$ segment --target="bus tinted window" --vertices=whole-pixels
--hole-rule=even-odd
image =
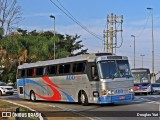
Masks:
[[[19,87],[19,93],[22,94],[23,94],[23,87]]]
[[[160,84],[152,84],[152,87],[160,87]]]
[[[85,72],[85,63],[74,63],[73,66],[73,70],[72,68],[73,73],[80,72]]]
[[[70,71],[70,64],[62,64],[64,65],[60,65],[59,68],[59,74],[69,73]]]
[[[21,70],[21,77],[24,77],[25,75],[25,70],[23,70],[25,69]]]
[[[17,71],[19,72],[18,73],[17,78],[21,78],[25,76],[25,69],[21,69]]]
[[[57,74],[57,66],[48,66],[48,74],[55,74],[53,75]]]
[[[34,76],[34,68],[30,68],[28,69],[27,70],[27,76],[29,77],[30,76]]]
[[[42,67],[40,67],[36,69],[36,75],[43,75],[44,71],[44,68]]]

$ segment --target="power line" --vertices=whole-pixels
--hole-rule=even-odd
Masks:
[[[136,37],[140,37],[145,29],[147,25],[149,18],[149,17],[151,14],[151,13],[147,16],[146,21],[141,31],[137,36],[136,34]]]
[[[63,6],[59,0],[57,0],[57,1],[64,10],[76,21],[86,29],[88,29],[88,28],[81,24],[69,11]],[[95,35],[101,37],[103,36],[98,35],[93,32],[89,30],[91,32]]]
[[[61,10],[66,16],[69,17],[73,22],[75,22],[76,24],[79,25],[80,27],[89,33],[90,34],[100,40],[103,41],[103,39],[100,37],[98,35],[90,31],[88,28],[81,24],[77,19],[75,19],[75,17],[73,17],[73,15],[57,0],[57,1],[60,5],[62,7],[61,9],[56,3],[51,0],[49,1],[54,5],[55,5],[58,9]],[[62,9],[62,8],[64,8]],[[63,10],[64,9],[64,10]]]

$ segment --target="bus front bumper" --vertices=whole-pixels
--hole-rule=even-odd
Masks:
[[[99,103],[103,104],[106,103],[114,103],[119,102],[130,101],[134,99],[134,94],[126,94],[124,95],[117,95],[107,96],[103,96],[99,97]]]

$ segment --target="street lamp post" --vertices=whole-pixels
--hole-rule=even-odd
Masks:
[[[147,10],[150,10],[152,14],[152,65],[153,79],[153,84],[155,81],[154,68],[154,40],[153,27],[153,8],[147,8]]]
[[[143,57],[146,55],[142,54],[144,55],[141,54],[140,56],[142,57],[142,69],[143,67]]]
[[[54,38],[55,36],[55,16],[51,15],[50,14],[50,18],[53,18],[54,20]],[[54,40],[54,60],[55,58],[55,38]]]
[[[134,69],[135,67],[135,35],[132,35],[130,36],[134,38]]]

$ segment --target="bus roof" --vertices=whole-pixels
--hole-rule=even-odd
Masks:
[[[51,65],[64,63],[75,62],[82,61],[95,62],[95,58],[99,56],[116,56],[116,55],[109,53],[93,53],[91,54],[84,54],[71,57],[62,58],[53,60],[41,61],[40,61],[33,63],[25,63],[21,65],[18,66],[18,69],[28,68],[40,66],[44,66]]]

